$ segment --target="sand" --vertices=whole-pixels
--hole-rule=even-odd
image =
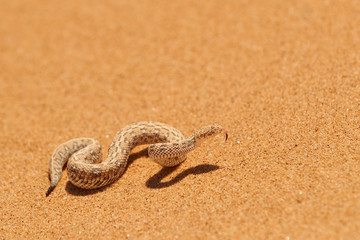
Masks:
[[[358,1],[140,1],[16,1],[2,1],[0,9],[0,182],[0,239],[285,239],[360,239],[360,5]],[[213,138],[188,155],[188,160],[176,168],[164,169],[147,158],[145,146],[135,147],[127,171],[118,181],[106,188],[91,191],[81,190],[69,183],[66,172],[52,194],[46,198],[45,193],[49,186],[48,173],[49,158],[56,146],[72,138],[93,137],[100,141],[105,155],[115,133],[127,124],[147,120],[165,122],[188,135],[205,124],[220,123],[230,134],[226,144],[221,136]]]

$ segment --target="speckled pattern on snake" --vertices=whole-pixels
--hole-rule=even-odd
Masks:
[[[178,165],[186,160],[186,154],[198,146],[205,139],[223,132],[228,137],[226,131],[220,126],[215,124],[204,127],[200,129],[185,139],[181,132],[174,128],[165,124],[156,122],[138,122],[129,125],[120,130],[113,139],[109,148],[107,158],[101,163],[101,148],[99,142],[91,138],[81,138],[73,139],[58,146],[53,153],[50,159],[49,175],[51,184],[45,195],[47,196],[54,190],[60,179],[63,167],[67,162],[67,169],[68,177],[71,183],[78,187],[88,189],[96,189],[112,183],[118,179],[123,173],[126,167],[128,159],[131,149],[138,145],[147,144],[153,144],[148,147],[148,154],[150,159],[164,167],[169,167]]]

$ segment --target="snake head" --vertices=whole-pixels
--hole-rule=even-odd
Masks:
[[[217,135],[221,133],[224,133],[226,137],[225,140],[225,142],[228,138],[228,135],[226,131],[219,125],[215,124],[211,125],[210,125],[203,127],[197,131],[196,131],[194,135],[196,143],[196,145],[200,145],[202,141],[206,139],[207,138]]]

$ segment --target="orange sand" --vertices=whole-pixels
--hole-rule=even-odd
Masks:
[[[357,239],[360,233],[360,7],[359,1],[266,1],[83,1],[18,1],[2,1],[0,8],[0,157],[0,239],[25,239],[34,238],[61,239],[289,239]],[[97,138],[102,144],[105,154],[114,134],[127,124],[145,120],[159,121],[172,125],[188,136],[193,130],[210,123],[219,123],[229,131],[230,139],[225,144],[222,137],[212,139],[188,156],[188,160],[176,169],[163,169],[147,158],[143,147],[137,147],[130,159],[132,163],[121,179],[109,187],[96,191],[79,190],[68,182],[66,171],[54,192],[47,199],[49,157],[56,146],[69,139],[83,136]]]

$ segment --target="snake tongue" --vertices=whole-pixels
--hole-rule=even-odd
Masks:
[[[226,135],[225,142],[226,142],[228,138],[228,132],[227,134],[226,130],[222,129],[223,133],[224,131],[225,137]]]

